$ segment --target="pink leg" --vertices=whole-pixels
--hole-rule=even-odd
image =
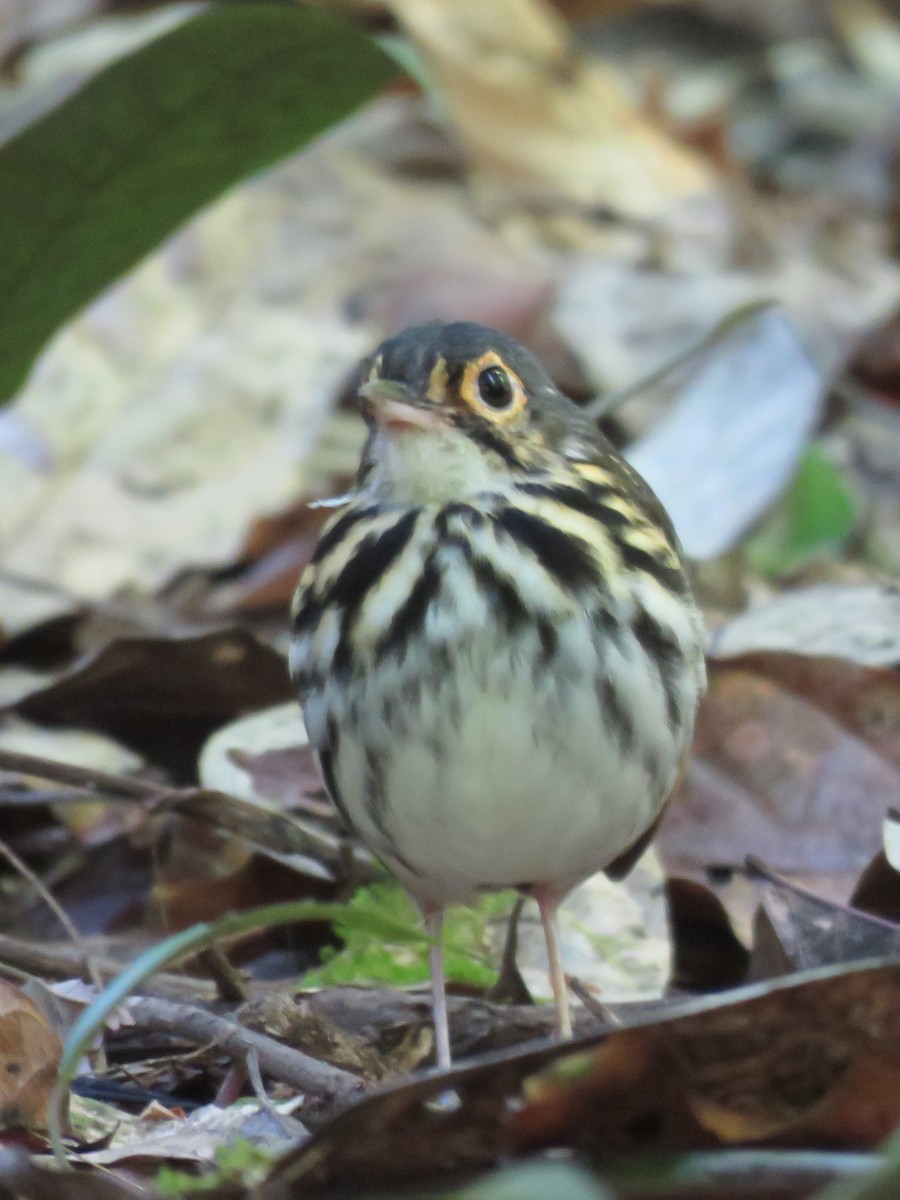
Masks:
[[[425,930],[431,942],[429,949],[429,959],[432,993],[432,1003],[436,1053],[438,1066],[445,1069],[451,1067],[451,1057],[441,939],[443,916],[443,906],[423,901],[422,906]]]
[[[530,890],[538,903],[549,961],[550,975],[556,1015],[555,1034],[557,1038],[572,1038],[572,1028],[567,987],[560,954],[558,921],[557,912],[561,898],[550,889],[542,885],[537,885]]]

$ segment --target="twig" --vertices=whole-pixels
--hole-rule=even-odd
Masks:
[[[72,946],[39,944],[0,934],[0,962],[5,968],[22,971],[32,976],[55,979],[70,978],[80,973],[81,954]],[[199,1001],[211,1001],[216,998],[217,990],[214,982],[185,975],[159,973],[144,985],[148,993],[184,999],[186,995]],[[104,982],[120,975],[127,964],[101,955],[90,953],[93,968]]]
[[[591,1014],[607,1025],[621,1025],[621,1020],[604,1003],[591,993],[589,989],[581,980],[574,976],[566,975],[566,980],[568,988],[581,1002]]]
[[[82,790],[96,793],[108,799],[117,801],[155,799],[169,792],[169,788],[124,776],[119,776],[96,770],[27,754],[4,750],[0,750],[0,770],[49,780]]]
[[[197,954],[198,960],[216,984],[220,999],[239,1003],[248,1000],[249,991],[240,973],[229,960],[224,950],[219,946],[214,946]]]
[[[216,1107],[223,1108],[229,1107],[239,1099],[244,1087],[248,1080],[248,1072],[246,1061],[232,1061],[213,1099],[213,1103]],[[193,1052],[199,1054],[202,1050]]]
[[[0,839],[0,855],[27,881],[57,918],[71,941],[81,960],[81,974],[86,982],[91,982],[99,991],[102,985],[100,977],[92,963],[88,948],[80,933],[65,911],[43,882],[6,842]]]
[[[121,803],[139,801],[152,802],[248,839],[261,849],[304,856],[317,867],[316,876],[328,880],[341,871],[345,860],[352,864],[354,881],[368,882],[381,876],[369,853],[358,843],[327,831],[311,823],[281,812],[274,805],[259,808],[217,790],[200,788],[171,788],[126,776],[120,776],[26,754],[0,750],[0,770],[54,781]]]
[[[127,601],[112,597],[101,599],[85,596],[51,581],[2,568],[0,572],[0,584],[55,597],[69,604],[74,615],[85,611],[107,615],[135,628],[135,634],[159,632],[164,632],[170,635],[193,634],[222,624],[214,618],[204,621],[186,620],[171,609],[162,607],[140,609]]]
[[[245,1060],[246,1073],[255,1095],[262,1106],[270,1112],[274,1111],[274,1105],[267,1092],[260,1068],[258,1055],[255,1049],[250,1049],[247,1054]]]
[[[777,305],[775,299],[756,299],[741,305],[727,314],[714,327],[688,346],[678,351],[648,374],[613,393],[597,397],[584,407],[583,412],[596,421],[608,415],[627,400],[657,385],[671,375],[693,364],[694,360],[713,347],[735,329]]]
[[[246,1063],[249,1052],[255,1052],[260,1069],[272,1078],[305,1093],[314,1100],[316,1107],[327,1107],[332,1113],[335,1107],[343,1107],[358,1096],[362,1088],[362,1082],[353,1074],[311,1057],[268,1036],[248,1029],[238,1023],[193,1006],[152,998],[141,998],[128,1006],[136,1027],[174,1035],[199,1045],[213,1043],[231,1055]]]
[[[21,808],[36,807],[42,807],[50,805],[60,805],[84,802],[84,797],[80,792],[68,787],[37,789],[28,789],[15,784],[10,787],[0,787],[0,806]]]

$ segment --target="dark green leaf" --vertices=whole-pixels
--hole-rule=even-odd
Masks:
[[[395,62],[362,33],[326,10],[272,4],[222,6],[200,15],[101,72],[69,100],[0,149],[0,403],[21,385],[37,353],[57,327],[228,186],[296,150],[379,91],[398,73]]]

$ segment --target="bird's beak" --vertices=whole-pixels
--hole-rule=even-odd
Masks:
[[[362,384],[357,392],[363,401],[366,412],[379,427],[389,430],[414,430],[435,431],[443,426],[442,418],[436,410],[421,407],[412,389],[399,381],[375,379]]]

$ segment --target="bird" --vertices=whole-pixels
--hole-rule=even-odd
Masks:
[[[469,322],[431,322],[390,336],[359,366],[357,391],[368,432],[354,486],[324,527],[292,602],[290,670],[325,787],[342,819],[418,903],[428,937],[435,1052],[439,1068],[452,1065],[440,934],[445,909],[489,891],[516,888],[537,900],[546,943],[558,1038],[571,1037],[572,1025],[559,939],[558,906],[574,887],[601,870],[614,879],[624,878],[651,840],[689,751],[697,705],[706,685],[702,620],[691,593],[677,536],[660,501],[586,414],[557,388],[536,355],[502,332]]]

